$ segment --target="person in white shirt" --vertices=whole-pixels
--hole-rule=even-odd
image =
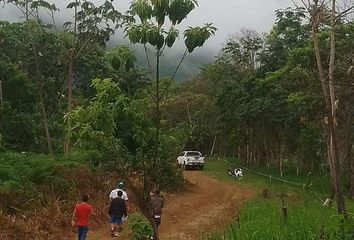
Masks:
[[[122,181],[120,181],[117,186],[117,188],[112,190],[109,196],[109,197],[111,201],[116,198],[118,197],[118,192],[121,191],[122,193],[121,199],[125,200],[125,201],[127,205],[127,210],[130,211],[130,206],[129,202],[127,202],[129,198],[128,197],[127,192],[123,190],[124,188],[124,182]],[[127,217],[125,217],[121,219],[123,221],[118,230],[121,231],[123,230],[123,223],[126,219],[127,221]]]
[[[118,197],[118,191],[122,191],[123,194],[121,198],[126,201],[128,201],[128,196],[126,192],[126,191],[122,190],[124,189],[124,182],[120,181],[117,186],[117,188],[112,190],[109,196],[111,200]]]

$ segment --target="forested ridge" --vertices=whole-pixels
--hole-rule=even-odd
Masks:
[[[242,29],[230,37],[211,63],[200,67],[200,74],[181,82],[174,79],[179,68],[195,49],[202,46],[218,30],[211,23],[183,29],[178,25],[198,6],[195,0],[133,1],[129,10],[124,13],[118,12],[110,0],[98,6],[87,0],[70,2],[67,8],[73,12],[72,22],[66,22],[63,28],[55,25],[54,13],[59,10],[54,5],[41,0],[1,1],[0,3],[15,5],[23,16],[22,21],[14,23],[0,21],[0,199],[1,221],[5,224],[9,216],[16,219],[22,211],[32,215],[31,208],[39,211],[55,209],[58,205],[66,210],[57,212],[63,219],[68,216],[68,202],[76,198],[73,189],[82,190],[80,176],[88,177],[92,185],[98,182],[90,174],[105,182],[94,186],[103,189],[110,188],[107,183],[118,176],[125,179],[134,194],[137,207],[152,224],[150,213],[146,206],[150,191],[156,187],[170,192],[184,185],[182,170],[176,165],[176,157],[182,150],[198,150],[210,157],[236,157],[243,166],[251,169],[260,167],[277,168],[282,177],[289,168],[298,175],[323,174],[332,180],[326,195],[337,203],[337,211],[347,218],[345,199],[354,197],[354,156],[353,152],[354,130],[354,23],[350,15],[352,7],[338,9],[339,5],[316,2],[312,5],[276,10],[276,19],[270,32],[261,33],[251,29]],[[185,46],[170,75],[161,75],[160,63],[165,61],[164,50],[174,46],[178,38]],[[138,65],[136,55],[127,44],[107,47],[110,37],[122,29],[125,37],[145,51],[147,66]],[[12,240],[17,227],[7,225],[5,236]],[[41,229],[40,235],[54,233],[54,229]],[[95,193],[93,185],[82,189]],[[58,223],[65,227],[67,223]],[[48,14],[44,21],[43,14]]]

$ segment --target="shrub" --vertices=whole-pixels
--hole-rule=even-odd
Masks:
[[[154,232],[152,228],[151,227],[150,223],[145,220],[139,219],[132,225],[132,240],[145,240],[150,239]]]

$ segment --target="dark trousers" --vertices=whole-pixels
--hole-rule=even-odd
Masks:
[[[86,240],[86,236],[88,231],[88,227],[86,226],[78,226],[78,240]]]
[[[160,226],[161,222],[161,217],[159,218],[155,218],[155,223],[157,228]]]

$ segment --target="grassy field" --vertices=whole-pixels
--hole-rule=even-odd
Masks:
[[[65,176],[59,176],[58,171],[62,168],[70,168],[78,166],[78,162],[69,159],[57,158],[52,158],[47,155],[43,155],[31,153],[20,153],[7,151],[9,152],[0,152],[0,188],[15,189],[27,188],[32,188],[35,186],[53,184],[64,184],[60,181],[65,179]]]
[[[327,193],[330,188],[330,180],[329,175],[322,173],[317,172],[301,171],[298,176],[294,169],[285,168],[283,172],[283,176],[281,176],[278,168],[262,166],[263,167],[257,167],[251,168],[251,170],[267,175],[272,176],[272,179],[266,177],[261,175],[255,174],[249,171],[245,168],[243,168],[244,173],[244,177],[243,182],[250,184],[253,186],[264,187],[267,185],[273,189],[277,188],[280,192],[282,189],[286,190],[294,185],[290,184],[292,183],[296,183],[300,185],[294,189],[299,189],[299,187],[303,190],[312,191],[323,194]],[[227,170],[230,166],[244,166],[235,159],[229,158],[218,159],[208,159],[205,169],[208,174],[221,180],[231,180],[229,176],[225,174]],[[274,178],[280,178],[291,183],[283,183],[285,182],[278,181]],[[231,163],[231,164],[224,162],[226,161]]]
[[[231,223],[229,228],[223,232],[206,234],[202,239],[217,239],[268,240],[280,240],[292,239],[296,240],[319,239],[336,239],[341,240],[350,239],[354,239],[354,225],[353,221],[344,221],[342,216],[337,214],[335,208],[326,208],[322,206],[322,201],[324,201],[327,195],[325,194],[329,188],[329,177],[318,173],[303,173],[298,176],[290,171],[286,171],[283,178],[287,181],[297,183],[306,187],[298,186],[268,178],[248,171],[244,169],[244,178],[240,182],[228,176],[226,172],[230,164],[224,162],[220,160],[212,159],[207,162],[205,168],[205,172],[210,175],[224,181],[237,181],[242,184],[246,184],[257,189],[259,193],[254,199],[244,204],[238,212],[239,217],[235,221]],[[275,169],[259,168],[255,169],[255,171],[276,177],[280,177]],[[348,200],[347,204],[349,211],[353,211],[353,202]],[[287,214],[283,213],[287,210]]]

